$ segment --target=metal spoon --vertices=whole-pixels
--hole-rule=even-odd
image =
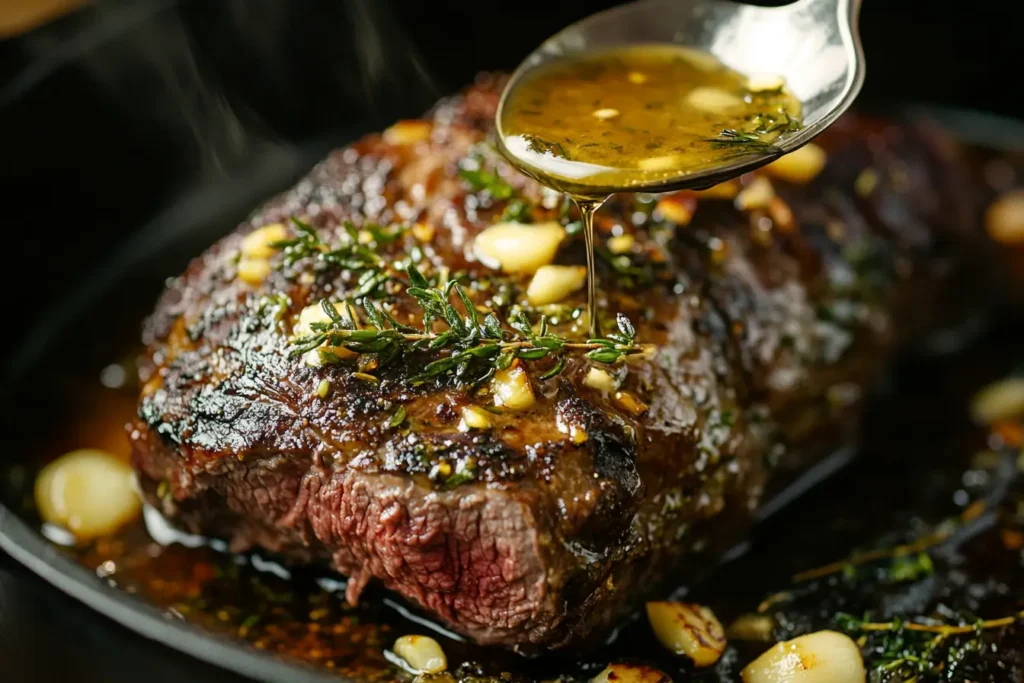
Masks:
[[[644,43],[672,43],[704,50],[739,73],[775,73],[783,76],[789,89],[803,104],[803,128],[776,138],[773,151],[735,158],[705,170],[628,188],[632,191],[662,192],[675,189],[707,187],[756,168],[809,142],[845,111],[861,89],[864,77],[864,59],[857,23],[861,0],[801,0],[782,7],[763,8],[724,0],[641,0],[589,16],[552,36],[527,57],[510,78],[499,104],[496,123],[500,150],[515,164],[518,160],[502,143],[502,109],[509,95],[524,75],[541,65],[581,52]],[[600,188],[612,193],[623,188]]]

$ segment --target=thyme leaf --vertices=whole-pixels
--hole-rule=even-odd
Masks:
[[[654,282],[654,269],[650,262],[644,261],[637,262],[627,254],[614,254],[607,248],[598,244],[595,248],[595,254],[610,267],[617,277],[620,285],[626,288],[637,289],[646,287]]]
[[[494,199],[501,200],[512,198],[513,189],[497,172],[487,171],[481,168],[477,169],[468,169],[464,168],[459,170],[459,176],[469,185],[472,190],[477,192],[484,191],[491,195]]]
[[[503,211],[500,220],[508,222],[528,223],[532,221],[532,216],[529,204],[519,199],[512,199],[506,206]]]

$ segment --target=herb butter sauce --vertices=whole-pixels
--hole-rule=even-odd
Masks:
[[[669,182],[685,184],[685,178],[743,155],[774,153],[772,142],[780,134],[800,128],[801,105],[777,75],[744,76],[705,53],[673,45],[642,45],[574,56],[539,67],[522,78],[505,97],[498,115],[499,146],[514,165],[546,186],[570,195],[580,209],[587,246],[590,336],[598,337],[594,272],[593,214],[611,193]]]

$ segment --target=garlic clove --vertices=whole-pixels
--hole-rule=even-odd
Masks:
[[[44,467],[35,481],[34,494],[37,508],[44,521],[66,529],[80,542],[116,532],[119,528],[137,517],[141,511],[141,502],[135,488],[133,471],[128,464],[106,452],[90,449],[82,449],[65,454]]]
[[[635,237],[630,234],[626,234],[611,237],[607,241],[607,248],[614,254],[621,254],[628,253],[632,250],[635,243]]]
[[[796,184],[806,184],[815,179],[824,168],[827,161],[827,156],[824,150],[814,143],[809,143],[787,154],[772,162],[764,167],[765,172],[779,179]]]
[[[393,145],[408,145],[423,141],[429,138],[432,127],[432,124],[428,121],[411,119],[397,122],[384,131],[383,136],[384,141]]]
[[[432,241],[435,235],[435,228],[428,223],[418,222],[411,228],[411,232],[417,240],[424,243],[428,243]]]
[[[772,634],[775,624],[773,617],[763,614],[748,613],[740,616],[728,627],[726,635],[728,639],[736,641],[745,641],[768,642],[772,641]]]
[[[832,631],[819,631],[787,641],[778,643],[744,668],[741,673],[742,683],[864,683],[867,677],[859,648],[849,636]]]
[[[592,389],[606,393],[610,393],[616,390],[616,382],[612,375],[603,369],[591,367],[588,372],[583,381],[584,385]]]
[[[237,274],[239,279],[250,285],[256,286],[260,285],[271,272],[272,267],[269,261],[265,259],[251,259],[244,257],[239,261],[237,268]]]
[[[734,201],[737,208],[744,211],[768,208],[775,196],[775,191],[769,179],[758,174],[739,192]]]
[[[672,602],[649,602],[646,606],[648,620],[659,642],[675,654],[688,656],[697,667],[705,667],[713,665],[722,655],[726,646],[726,641],[723,628],[711,609],[697,604]]]
[[[1004,194],[990,205],[985,215],[985,228],[992,239],[1002,244],[1011,245],[1024,245],[1024,189],[1017,189]]]
[[[988,385],[975,395],[970,404],[970,411],[972,418],[976,423],[984,425],[1024,417],[1024,377],[1011,377]]]
[[[686,103],[695,108],[708,113],[721,113],[738,107],[742,107],[744,103],[741,98],[720,88],[703,86],[694,89],[687,94]]]
[[[492,425],[489,413],[480,407],[474,406],[463,407],[461,414],[461,419],[457,429],[462,432],[467,432],[473,430],[484,430],[489,429]]]
[[[671,678],[662,672],[649,666],[641,664],[614,663],[609,665],[590,681],[593,683],[671,683]]]
[[[289,237],[288,232],[283,224],[277,223],[263,226],[252,231],[243,238],[241,244],[241,250],[243,258],[257,260],[271,258],[277,250],[272,244],[285,240]]]
[[[587,274],[586,268],[581,266],[569,266],[550,265],[540,267],[534,275],[527,289],[526,295],[530,303],[536,306],[558,303],[571,294],[582,289],[586,282]]]
[[[491,381],[491,390],[494,397],[495,405],[502,406],[512,410],[521,410],[531,407],[535,402],[535,396],[530,383],[529,377],[521,362],[516,361],[507,369],[497,371]]]
[[[534,273],[540,268],[551,263],[565,235],[565,230],[559,223],[552,221],[538,224],[500,223],[490,226],[477,235],[473,243],[473,251],[477,258],[488,267],[497,268],[510,273]]]
[[[431,637],[416,635],[408,635],[397,638],[391,650],[414,672],[431,674],[443,672],[447,667],[447,662],[445,654],[439,643]]]
[[[658,202],[656,206],[657,211],[665,218],[675,224],[684,226],[690,224],[697,206],[697,201],[695,197],[684,194],[662,197]]]
[[[319,302],[305,307],[301,310],[297,321],[293,329],[293,336],[298,337],[311,335],[316,332],[312,329],[312,323],[328,323],[332,320],[323,309]],[[315,349],[306,353],[303,357],[307,365],[315,367],[322,365],[323,361],[319,349],[332,353],[340,359],[347,359],[356,358],[358,354],[342,346],[325,346]],[[347,315],[352,316],[352,311],[343,303],[333,303],[335,310],[343,316]]]

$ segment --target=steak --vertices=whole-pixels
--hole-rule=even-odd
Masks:
[[[926,125],[847,116],[817,140],[828,161],[815,178],[776,165],[705,192],[614,196],[597,215],[598,244],[621,237],[598,263],[603,312],[628,318],[644,351],[605,365],[571,349],[561,354],[565,369],[548,379],[555,357],[514,362],[528,377],[536,402],[520,411],[496,406],[487,375],[468,382],[457,370],[422,379],[425,366],[453,352],[406,345],[396,353],[295,354],[300,312],[322,300],[350,302],[364,327],[363,304],[381,305],[403,324],[421,325],[423,311],[401,284],[401,265],[412,263],[435,283],[457,278],[475,308],[504,322],[520,311],[536,326],[544,313],[554,334],[585,341],[585,292],[579,290],[557,305],[530,306],[524,294],[531,275],[502,273],[483,264],[472,247],[476,234],[499,221],[559,222],[568,229],[555,263],[585,263],[577,216],[565,201],[503,164],[487,141],[503,79],[486,75],[463,94],[443,101],[423,120],[406,121],[333,152],[292,189],[271,200],[171,280],[144,328],[143,388],[136,418],[129,428],[134,460],[146,501],[184,531],[227,539],[235,551],[261,547],[296,563],[319,563],[348,576],[347,599],[353,602],[373,579],[475,641],[527,649],[563,647],[597,635],[659,588],[684,580],[740,539],[765,496],[853,436],[863,396],[895,348],[936,325],[956,319],[958,284],[975,277],[981,240],[976,204],[953,147]],[[244,255],[247,234],[278,223],[294,241],[307,223],[316,237],[311,251],[274,243],[263,260]],[[369,285],[359,265],[325,257],[326,245],[364,243],[392,273]],[[465,407],[487,408],[487,428],[467,429],[461,417]]]

